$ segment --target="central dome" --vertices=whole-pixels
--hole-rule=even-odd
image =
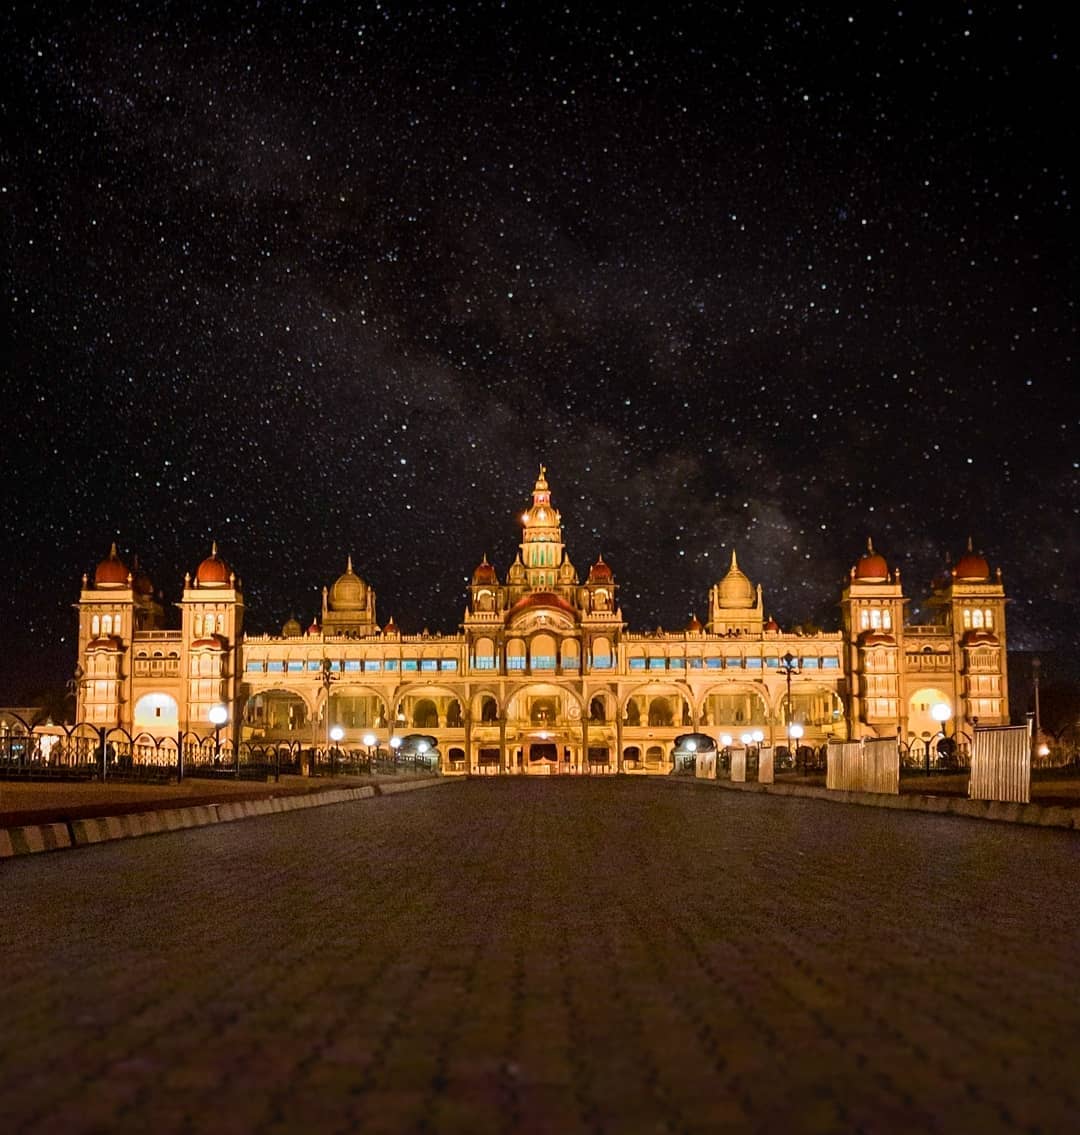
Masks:
[[[346,571],[336,580],[329,592],[329,605],[331,610],[338,611],[358,611],[366,608],[366,586],[363,580],[354,573],[350,555],[348,559]]]
[[[736,554],[733,548],[729,571],[718,585],[717,594],[719,607],[733,609],[749,609],[755,606],[755,594],[753,585],[737,564]]]

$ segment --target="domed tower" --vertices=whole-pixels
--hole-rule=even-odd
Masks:
[[[904,623],[904,599],[898,570],[890,573],[886,558],[875,549],[869,538],[866,551],[850,570],[848,582],[841,595],[842,625],[850,687],[848,691],[849,715],[854,737],[874,732],[878,736],[893,735],[902,722],[901,671]]]
[[[125,705],[129,700],[131,642],[136,626],[139,606],[133,573],[121,559],[114,541],[107,557],[98,563],[92,577],[84,574],[78,606],[79,614],[78,675],[87,679],[78,683],[76,713],[76,720],[109,727],[126,724],[123,715]]]
[[[542,464],[534,487],[532,505],[522,514],[523,536],[520,548],[521,560],[525,567],[528,588],[532,590],[554,590],[559,582],[559,569],[563,563],[564,551],[562,537],[560,512],[551,505],[551,496],[546,476],[546,469]]]
[[[729,569],[725,577],[710,589],[708,629],[710,633],[729,635],[761,635],[764,623],[764,609],[760,585],[756,588],[738,565],[736,553],[733,548]]]
[[[992,573],[988,560],[974,549],[973,541],[969,536],[966,550],[951,570],[935,582],[928,604],[935,612],[938,624],[948,628],[955,653],[956,686],[961,702],[955,708],[960,728],[965,717],[969,722],[976,717],[983,724],[1005,724],[1009,719],[1005,663],[1007,643],[1005,614],[1006,598],[1000,569]]]
[[[324,635],[338,635],[345,634],[362,636],[378,634],[375,614],[375,592],[354,571],[350,554],[347,560],[346,570],[329,589],[324,589],[322,621]]]
[[[240,582],[226,562],[218,555],[217,542],[213,542],[210,554],[199,563],[193,578],[189,572],[185,574],[181,611],[181,669],[186,687],[186,721],[181,721],[181,727],[199,730],[207,728],[210,708],[221,703],[230,707],[230,729],[234,728],[237,720],[236,707],[239,695],[239,647],[243,629],[244,603]]]

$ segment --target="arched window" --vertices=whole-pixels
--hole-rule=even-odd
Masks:
[[[574,639],[562,639],[561,650],[561,664],[564,670],[576,670],[580,668],[580,655],[578,642]]]
[[[972,612],[970,608],[963,608],[962,613],[963,629],[970,629],[972,626]]]
[[[992,609],[988,608],[984,610],[984,625],[986,629],[993,629],[994,624],[993,619],[993,613]]]
[[[870,616],[869,611],[865,608],[860,609],[860,623],[859,621],[860,630],[865,630],[869,628],[870,622]]]
[[[217,616],[217,632],[222,635],[224,635],[225,629],[225,617],[224,613],[219,613]]]
[[[880,629],[881,625],[881,613],[880,609],[875,607],[871,609],[870,615],[871,629]]]
[[[98,615],[94,615],[91,620],[91,637],[95,638],[99,637],[101,632],[100,627],[100,618]]]
[[[102,617],[102,635],[105,636],[112,634],[112,630],[113,620],[111,615],[107,614]]]
[[[626,705],[625,716],[625,724],[630,727],[636,727],[640,725],[640,708],[635,698],[631,698]]]
[[[556,662],[556,649],[555,640],[552,635],[544,633],[536,635],[531,639],[531,665],[534,670],[554,670]]]
[[[972,626],[976,629],[981,629],[983,626],[983,611],[977,608],[972,611]]]
[[[193,633],[195,638],[201,638],[203,635],[203,618],[201,614],[196,614],[193,623]]]
[[[885,608],[882,613],[882,625],[883,629],[888,630],[892,629],[891,611]]]
[[[495,650],[493,640],[485,637],[477,639],[474,650],[473,667],[480,670],[491,670],[495,668]]]
[[[589,709],[589,720],[592,722],[602,722],[606,720],[605,703],[603,697],[595,697],[591,699]]]
[[[592,645],[592,668],[597,669],[608,669],[612,667],[612,648],[610,640],[605,637],[601,636],[594,639]]]
[[[412,723],[415,728],[437,728],[439,724],[437,707],[432,699],[418,699],[413,708]]]
[[[508,671],[524,671],[526,662],[526,650],[524,642],[518,638],[507,643],[506,651]]]
[[[481,705],[481,723],[496,723],[498,720],[498,711],[497,704],[494,698],[486,695],[482,700]]]

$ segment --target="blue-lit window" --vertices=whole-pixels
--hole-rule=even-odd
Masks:
[[[743,668],[743,662],[741,658],[733,658],[729,657],[724,660],[724,664],[725,668],[737,668],[739,669]]]
[[[248,672],[260,673],[264,672],[265,666],[264,661],[248,661],[244,669]]]
[[[802,658],[802,669],[815,669],[819,668],[819,660],[815,657]]]
[[[629,659],[629,668],[632,670],[645,670],[645,659],[633,657]]]
[[[606,669],[611,668],[612,660],[610,655],[593,655],[592,667],[595,669]]]
[[[827,657],[822,659],[822,668],[827,669],[839,669],[839,659],[835,657]]]
[[[303,672],[303,661],[298,661],[290,660],[287,664],[287,668],[288,672]]]
[[[364,670],[367,672],[378,672],[381,668],[381,660],[377,659],[366,659],[364,662]]]
[[[706,669],[720,669],[722,666],[722,659],[715,657],[710,657],[705,660]]]
[[[669,669],[676,670],[681,670],[685,669],[685,660],[681,658],[671,658],[669,661]]]
[[[441,664],[441,669],[444,671],[456,671],[458,668],[457,659],[442,659]]]
[[[650,658],[648,661],[648,670],[663,670],[667,668],[667,660],[664,658]]]
[[[564,658],[562,663],[564,670],[576,670],[579,668],[580,660],[579,656],[575,654]]]
[[[344,663],[344,670],[350,672],[359,672],[361,669],[361,660],[346,660]]]
[[[495,670],[495,660],[493,655],[479,655],[474,657],[473,663],[473,667],[478,670]]]
[[[414,672],[418,670],[418,661],[415,659],[404,659],[401,663],[401,670],[409,672]]]
[[[394,659],[386,659],[384,669],[387,671],[397,671],[399,667],[398,664],[398,660]]]
[[[757,657],[748,657],[745,661],[745,667],[751,669],[760,669],[762,665],[762,660]]]
[[[769,657],[765,659],[765,666],[771,669],[777,669],[779,665],[779,659],[776,657]]]
[[[267,663],[267,672],[278,673],[284,672],[284,663],[281,661],[274,661],[272,660]]]
[[[532,665],[533,669],[542,670],[554,670],[556,660],[554,655],[532,655]]]
[[[321,670],[321,662],[317,660],[309,660],[307,664],[307,670],[310,672],[316,672]]]
[[[438,663],[436,659],[422,659],[420,669],[425,672],[436,671],[438,667]]]
[[[525,668],[525,657],[520,655],[514,656],[512,655],[507,657],[507,670],[518,670],[523,671]]]
[[[688,661],[688,665],[690,669],[699,669],[703,668],[703,660],[700,658],[690,658]]]

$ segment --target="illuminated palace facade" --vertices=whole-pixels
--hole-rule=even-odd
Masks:
[[[790,725],[802,727],[802,744],[818,746],[830,739],[896,735],[904,745],[925,742],[941,732],[942,705],[950,712],[943,729],[964,747],[975,723],[1007,724],[1005,598],[1001,575],[971,550],[931,587],[926,625],[908,624],[901,577],[871,545],[853,566],[840,596],[840,630],[810,633],[786,632],[765,615],[761,585],[754,586],[732,555],[727,573],[709,590],[706,620],[677,631],[631,632],[623,621],[613,569],[600,557],[582,579],[564,549],[560,517],[542,467],[522,522],[520,550],[502,579],[486,557],[473,573],[460,634],[403,634],[392,621],[378,625],[374,590],[349,566],[323,594],[321,618],[305,630],[292,618],[277,635],[248,635],[241,582],[214,549],[184,581],[179,629],[169,629],[149,579],[111,553],[83,583],[79,601],[78,721],[163,738],[186,732],[211,735],[210,709],[221,704],[229,713],[221,732],[227,744],[278,742],[323,749],[340,727],[342,749],[360,749],[418,732],[436,738],[445,774],[666,773],[672,769],[675,737],[692,731],[718,738],[760,732],[767,744],[786,745]]]

